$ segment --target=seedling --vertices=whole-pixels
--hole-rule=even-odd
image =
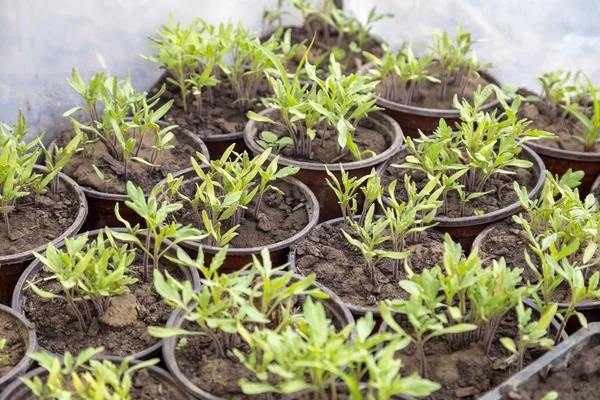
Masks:
[[[45,400],[78,398],[85,399],[116,399],[131,400],[130,392],[132,388],[132,373],[157,364],[160,360],[156,358],[138,363],[130,366],[132,358],[126,358],[119,366],[108,360],[98,360],[92,359],[104,351],[103,347],[89,348],[79,353],[75,359],[70,352],[66,352],[62,361],[44,352],[39,352],[27,354],[49,373],[47,379],[43,380],[37,375],[33,379],[25,378],[20,379],[28,387],[36,398]]]
[[[581,124],[581,127],[579,124],[575,125],[582,136],[573,136],[574,138],[583,143],[585,152],[591,152],[596,151],[597,144],[599,140],[598,135],[598,129],[600,129],[600,103],[597,97],[596,89],[588,77],[584,75],[588,85],[590,95],[592,99],[592,115],[590,117],[577,106],[572,104],[563,107],[566,111],[573,115]]]
[[[44,256],[34,252],[35,257],[42,262],[61,286],[63,293],[59,294],[46,291],[38,287],[36,282],[28,282],[31,288],[39,297],[61,299],[67,302],[69,308],[77,317],[81,330],[86,333],[94,318],[102,316],[108,308],[110,304],[111,297],[120,295],[125,292],[127,285],[135,283],[138,279],[131,277],[129,268],[135,257],[134,252],[130,251],[125,244],[120,247],[114,242],[109,230],[100,232],[94,241],[89,242],[87,233],[73,239],[65,239],[65,250],[58,249],[50,242]],[[78,305],[83,305],[83,313]]]
[[[548,72],[538,76],[537,80],[542,87],[542,96],[538,99],[532,99],[540,101],[544,108],[547,115],[554,119],[562,106],[571,105],[571,100],[577,89],[571,80],[572,74],[569,70],[565,72],[561,69],[552,72]],[[563,113],[563,120],[567,113]],[[580,72],[576,72],[576,76],[580,74]]]
[[[359,178],[355,177],[350,178],[349,173],[345,171],[342,164],[340,164],[340,173],[341,177],[340,181],[326,166],[326,172],[329,177],[325,179],[329,186],[335,193],[338,199],[342,214],[346,223],[350,223],[354,218],[357,212],[357,202],[356,197],[358,194],[358,189],[364,190],[366,188],[360,185],[369,179],[374,179],[376,174],[372,170],[370,174]]]
[[[0,365],[5,364],[7,363],[9,359],[9,355],[8,354],[4,354],[7,341],[5,338],[1,338],[3,339],[0,339]]]

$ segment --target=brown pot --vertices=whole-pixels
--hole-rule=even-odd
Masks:
[[[22,339],[25,343],[26,353],[30,353],[35,351],[37,344],[37,340],[35,330],[31,329],[31,325],[27,319],[22,315],[17,313],[9,307],[0,304],[0,313],[7,315],[18,325],[17,329]],[[13,381],[24,374],[30,367],[33,361],[32,359],[25,355],[9,372],[2,376],[0,376],[0,391]]]
[[[106,227],[120,227],[124,225],[115,217],[115,206],[118,202],[120,215],[126,220],[133,225],[138,223],[142,226],[146,226],[144,220],[135,212],[125,205],[125,201],[130,200],[126,194],[114,194],[101,192],[88,187],[81,187],[86,197],[90,210],[85,221],[82,231],[89,231]],[[193,148],[201,153],[206,157],[209,157],[209,152],[205,143],[196,135],[190,131],[182,129],[177,131],[177,135],[181,136],[188,140],[193,144]],[[50,143],[49,150],[50,155],[52,155],[55,147],[56,139]],[[165,122],[159,121],[159,125],[166,126]]]
[[[292,166],[300,168],[295,177],[308,186],[315,194],[320,207],[320,222],[341,216],[341,212],[335,192],[327,184],[326,168],[340,180],[340,164],[327,164],[298,161],[287,157],[281,156],[278,163],[285,166]],[[378,130],[386,134],[389,138],[390,146],[387,150],[371,158],[347,163],[343,163],[343,168],[351,177],[356,176],[361,177],[369,174],[371,170],[390,158],[400,150],[403,142],[402,130],[394,120],[382,113],[377,112],[370,115],[370,120],[378,126]],[[255,154],[261,154],[264,150],[256,143],[255,139],[259,132],[255,121],[250,120],[246,126],[244,133],[244,138],[249,149]],[[278,111],[274,109],[266,109],[259,114],[274,117]],[[272,153],[267,159],[271,160],[276,156]]]
[[[161,386],[169,387],[178,392],[177,399],[192,399],[186,392],[179,388],[169,373],[163,369],[155,366],[151,366],[144,368],[154,379],[161,382]],[[30,390],[25,384],[20,381],[15,381],[0,394],[0,400],[33,400],[34,397]],[[32,379],[37,376],[39,378],[44,382],[48,374],[47,370],[41,367],[37,367],[24,376],[25,378]],[[122,362],[125,358],[106,356],[107,357],[99,356],[98,360],[107,359],[116,364]],[[138,364],[140,360],[133,360],[128,364],[131,366]]]
[[[580,192],[584,196],[591,192],[591,188],[594,181],[600,174],[600,153],[596,152],[582,152],[552,148],[533,142],[528,142],[528,146],[540,156],[548,170],[554,174],[562,175],[569,169],[575,171],[580,170],[585,172],[581,185],[578,188]]]
[[[198,399],[207,400],[224,400],[201,389],[192,383],[183,373],[178,367],[175,355],[175,348],[178,341],[178,337],[165,338],[162,352],[164,361],[171,374],[178,384],[194,397]],[[322,291],[328,295],[328,299],[319,300],[324,306],[333,323],[337,321],[337,326],[342,328],[355,322],[352,315],[341,300],[332,292],[327,288],[314,281],[313,287]],[[185,311],[177,308],[171,315],[167,323],[167,328],[180,328],[184,321],[186,316]],[[292,281],[297,281],[304,278],[295,274]],[[354,336],[354,332],[350,335]]]
[[[414,106],[409,106],[379,97],[376,104],[384,109],[384,112],[395,120],[400,126],[404,135],[414,138],[419,138],[419,129],[426,135],[430,135],[436,130],[439,125],[439,120],[443,118],[449,126],[453,126],[457,123],[461,123],[459,110],[453,109],[437,109],[425,108]],[[498,107],[500,103],[497,99],[481,107],[481,111],[489,112]],[[486,72],[480,72],[480,75],[485,78],[489,82],[500,86],[499,82]],[[374,63],[368,63],[360,70],[364,73],[374,68]]]
[[[201,136],[202,141],[204,142],[208,150],[211,159],[220,159],[224,152],[233,144],[235,145],[234,151],[238,153],[248,150],[243,137],[243,132],[237,132],[228,134],[207,136]]]
[[[15,254],[10,255],[0,256],[0,304],[10,305],[16,283],[25,269],[34,258],[33,252],[43,253],[47,247],[47,244],[30,250]],[[58,176],[63,186],[69,187],[74,194],[73,196],[78,203],[79,207],[76,218],[72,225],[58,237],[50,242],[55,245],[65,239],[73,236],[77,234],[83,225],[88,213],[88,204],[84,193],[77,183],[67,176],[61,173]],[[35,165],[33,170],[38,173],[48,174],[48,170],[44,167]]]
[[[230,273],[240,269],[252,261],[253,255],[258,256],[264,247],[269,250],[272,261],[274,265],[280,265],[286,263],[291,244],[292,245],[306,236],[318,223],[320,210],[316,197],[308,187],[297,179],[291,177],[287,177],[282,180],[297,187],[303,194],[307,200],[306,209],[308,213],[308,224],[300,231],[291,237],[282,241],[264,246],[249,248],[236,248],[230,247],[227,252],[227,256],[226,263],[221,267],[221,271],[225,273]],[[185,241],[180,243],[180,246],[186,250],[191,257],[195,258],[201,247],[208,263],[221,249],[220,247],[210,246],[193,241]],[[181,185],[190,184],[200,180],[193,168],[188,168],[173,175],[174,178],[185,175],[186,179]],[[167,180],[162,180],[157,186],[165,185]]]
[[[24,314],[23,306],[28,296],[36,296],[28,285],[28,281],[35,281],[35,278],[44,266],[40,260],[36,259],[28,267],[23,273],[17,283],[12,298],[12,307],[16,312]],[[132,359],[138,359],[142,360],[151,358],[159,353],[163,344],[162,339],[151,346],[139,352],[132,355]],[[198,270],[178,265],[187,280],[192,282],[194,289],[200,289],[200,284]],[[179,247],[175,244],[170,250],[168,254],[170,256],[176,258],[176,254]],[[88,233],[88,239],[93,240],[101,230],[95,230]],[[57,357],[59,357],[38,344],[36,351],[42,351]],[[112,231],[126,232],[125,228],[113,228]],[[168,246],[171,242],[167,240],[163,240],[161,246]],[[55,247],[59,249],[64,247],[64,241]],[[144,235],[140,234],[139,236],[143,242]]]
[[[469,250],[477,235],[490,225],[495,222],[511,216],[522,210],[520,203],[517,201],[506,207],[481,216],[473,216],[457,218],[439,217],[434,217],[433,222],[437,223],[436,228],[442,232],[449,233],[453,240],[460,243],[465,251]],[[538,155],[534,152],[526,145],[522,145],[522,156],[533,163],[532,170],[537,180],[535,186],[529,193],[529,198],[534,199],[539,196],[545,181],[545,167],[543,162]],[[389,161],[378,167],[378,173],[381,174],[387,169],[391,161]],[[390,206],[387,196],[383,196],[383,201],[386,206]],[[405,146],[402,150],[407,149]]]

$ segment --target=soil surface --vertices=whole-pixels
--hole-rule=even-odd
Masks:
[[[147,333],[148,326],[164,326],[173,309],[164,303],[154,288],[153,281],[142,282],[143,268],[139,256],[130,268],[133,276],[139,278],[138,282],[128,286],[129,292],[112,298],[109,308],[102,317],[95,319],[86,333],[81,330],[77,318],[63,299],[46,299],[39,297],[29,290],[25,292],[22,302],[23,312],[36,329],[40,346],[53,353],[63,355],[67,350],[75,354],[89,347],[104,346],[106,355],[128,356],[146,349],[159,341]],[[54,280],[47,280],[51,275],[45,268],[34,277],[34,281],[41,289],[54,293],[62,293],[62,287]],[[185,274],[177,267],[170,266],[165,269],[177,279],[182,280]]]
[[[296,249],[296,264],[297,273],[305,276],[315,272],[318,282],[324,285],[337,294],[346,304],[368,308],[376,308],[379,302],[388,299],[407,298],[408,294],[399,287],[397,282],[393,280],[393,260],[384,259],[376,265],[376,278],[379,286],[374,288],[370,278],[364,271],[365,260],[361,253],[345,239],[341,231],[342,229],[351,234],[355,231],[346,225],[334,226],[324,223],[315,228],[308,237],[297,244]],[[442,264],[444,250],[442,234],[435,230],[428,230],[421,241],[417,242],[412,237],[407,239],[405,250],[412,252],[407,262],[414,273],[420,273],[423,269]],[[406,279],[406,273],[401,261],[399,272],[399,280]],[[391,251],[391,243],[385,243],[389,245]]]
[[[527,235],[521,227],[521,226],[510,219],[506,219],[501,222],[494,225],[493,230],[482,242],[480,246],[480,256],[488,259],[487,263],[491,265],[491,259],[498,259],[504,256],[507,267],[514,268],[520,268],[524,269],[523,276],[523,283],[529,281],[533,283],[537,282],[537,278],[525,260],[524,252],[527,251],[531,260],[536,266],[541,267],[538,256],[529,248],[529,240]],[[570,302],[570,290],[568,284],[562,283],[555,291],[551,299],[553,302],[566,303]],[[595,272],[600,270],[600,265],[595,265],[588,268],[588,276],[591,276]],[[598,299],[591,298],[587,298],[580,303],[598,302]],[[600,257],[600,251],[596,251],[596,257]]]
[[[324,163],[353,162],[358,160],[349,152],[341,157],[339,150],[339,146],[337,136],[337,131],[332,127],[325,131],[321,129],[312,143],[313,159],[305,159],[293,156],[291,146],[287,146],[280,154],[299,161],[303,161],[315,163]],[[376,154],[380,154],[391,146],[393,140],[391,136],[384,133],[386,128],[374,120],[368,117],[362,119],[352,136],[355,143],[360,151],[370,150]],[[289,136],[287,132],[282,129],[278,129],[275,125],[263,123],[257,123],[258,133],[255,137],[256,140],[261,138],[260,132],[269,131],[275,133],[280,137]],[[325,133],[325,139],[322,146],[320,145],[321,137]],[[369,155],[363,155],[362,159],[366,159],[370,157]]]
[[[194,143],[188,138],[177,134],[182,128],[178,128],[173,131],[176,135],[169,144],[174,145],[172,149],[160,152],[155,163],[161,166],[160,168],[152,168],[149,174],[150,167],[135,161],[128,162],[128,180],[124,179],[123,163],[118,161],[110,154],[107,146],[100,141],[88,146],[86,150],[75,153],[62,172],[75,180],[80,186],[90,188],[103,193],[120,194],[126,194],[126,186],[127,180],[132,181],[135,185],[141,187],[147,194],[159,182],[170,173],[174,173],[190,166],[190,158],[196,156],[196,152],[202,150],[194,147]],[[150,159],[154,142],[154,136],[150,133],[145,135],[139,155],[146,160]],[[65,131],[58,136],[57,145],[62,148],[74,135],[74,131]],[[113,181],[104,183],[92,168],[94,164],[104,175],[106,180]]]
[[[519,200],[513,188],[513,182],[517,181],[520,186],[525,186],[529,192],[534,188],[537,181],[532,168],[527,169],[521,168],[508,168],[516,173],[512,175],[495,174],[486,181],[482,191],[493,191],[488,194],[470,201],[465,205],[463,214],[461,216],[461,203],[457,191],[449,191],[447,200],[443,206],[438,209],[437,215],[452,218],[475,216],[475,211],[482,211],[486,214],[505,208]],[[402,164],[407,154],[407,149],[393,157],[387,168],[383,170],[381,177],[382,184],[387,188],[393,179],[403,183],[403,176],[409,172],[418,189],[423,188],[429,181],[426,174],[421,171],[393,167],[394,164]],[[396,196],[403,201],[407,201],[407,195],[403,184],[397,184],[396,189]]]
[[[568,115],[563,118],[562,110],[556,111],[550,110],[541,103],[535,103],[523,102],[518,113],[518,118],[527,118],[533,122],[528,128],[542,130],[553,133],[558,137],[551,139],[545,139],[535,142],[541,145],[552,148],[574,151],[584,152],[584,146],[582,142],[577,140],[576,137],[582,137],[577,127],[582,126],[580,122],[573,117]],[[524,96],[534,95],[535,93],[522,89],[518,93]],[[600,146],[596,146],[596,152],[600,152]]]
[[[461,85],[455,85],[452,78],[447,87],[447,91],[444,98],[440,98],[441,92],[441,83],[437,83],[426,81],[420,83],[419,91],[420,95],[418,99],[413,95],[410,106],[433,109],[444,110],[455,110],[453,103],[454,96],[457,95],[460,99],[465,77]],[[398,76],[389,76],[375,88],[383,98],[398,103],[404,104],[407,88]],[[482,76],[470,76],[468,83],[463,96],[471,103],[473,102],[473,93],[479,85],[482,88],[492,83]],[[429,74],[434,76],[439,77],[441,70],[438,64],[434,63],[428,69]],[[489,103],[497,99],[493,93],[486,103]],[[385,91],[386,86],[388,88],[387,97]]]
[[[62,182],[57,195],[53,194],[49,191],[40,197],[38,205],[34,205],[35,194],[18,199],[16,208],[9,215],[11,229],[9,235],[6,230],[2,219],[0,223],[0,256],[12,255],[30,250],[44,245],[60,236],[73,224],[77,216],[79,208],[76,193]]]
[[[308,225],[309,217],[306,207],[307,200],[304,194],[296,187],[286,182],[278,181],[273,184],[284,192],[283,196],[273,191],[266,192],[262,201],[260,210],[255,218],[253,214],[257,200],[256,196],[250,203],[240,224],[236,231],[238,235],[228,244],[233,248],[249,248],[270,245],[288,239]],[[185,225],[191,224],[198,228],[202,227],[190,205],[184,202],[183,216],[177,221]],[[186,196],[193,196],[196,190],[195,185],[188,184],[181,189]],[[232,227],[229,219],[222,222],[221,232],[226,232]]]
[[[527,382],[517,388],[512,387],[508,387],[501,389],[504,395],[503,399],[536,400],[543,398],[549,391],[556,391],[559,395],[559,399],[593,400],[598,399],[598,394],[600,391],[600,364],[598,360],[600,356],[600,344],[598,340],[593,339],[575,355],[571,357],[569,362],[564,368],[556,369],[551,369],[543,374],[538,374],[534,376]]]
[[[258,112],[264,108],[258,100],[242,109],[238,103],[238,97],[234,94],[232,86],[224,74],[221,74],[221,83],[211,89],[204,89],[202,95],[202,106],[199,113],[197,99],[190,93],[186,97],[187,111],[185,111],[180,89],[175,85],[166,81],[166,75],[149,91],[151,95],[156,94],[162,85],[166,84],[166,90],[162,95],[158,107],[172,99],[174,104],[165,116],[164,121],[192,131],[201,137],[207,137],[242,132],[248,120],[245,113],[250,110]],[[269,96],[270,88],[268,82],[264,79],[257,94],[258,99]]]
[[[517,372],[517,360],[511,363],[507,360],[512,354],[500,344],[501,337],[509,337],[516,341],[518,335],[516,314],[511,311],[502,319],[497,330],[489,355],[485,355],[483,345],[479,343],[473,343],[469,347],[453,350],[445,337],[431,339],[425,345],[425,350],[428,372],[428,379],[438,382],[443,387],[426,399],[435,400],[458,399],[472,400],[476,398],[497,386]],[[400,374],[405,375],[419,371],[420,361],[414,346],[411,345],[397,354],[402,359],[404,366]],[[524,359],[524,367],[542,354],[541,350],[534,349],[527,352]],[[410,326],[406,320],[400,320],[401,325],[410,331]]]
[[[22,336],[21,327],[20,323],[11,316],[0,311],[0,339],[6,339],[4,351],[0,352],[0,373],[0,377],[4,376],[10,372],[25,356],[28,345]],[[7,356],[6,360],[3,359]]]

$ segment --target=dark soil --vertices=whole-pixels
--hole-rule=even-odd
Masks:
[[[324,133],[322,129],[317,133],[317,137],[312,142],[313,159],[302,159],[297,157],[293,157],[291,146],[287,146],[282,152],[282,155],[299,161],[303,161],[315,163],[324,163],[353,162],[358,160],[349,152],[340,158],[339,148],[336,129],[330,128]],[[384,133],[386,129],[374,120],[369,118],[363,118],[353,135],[353,139],[360,151],[371,150],[377,155],[389,148],[392,143],[392,136]],[[270,131],[277,134],[279,137],[290,136],[282,129],[278,129],[273,124],[257,123],[258,133],[255,139],[261,139],[260,132],[265,131]],[[326,135],[323,145],[320,145],[320,141],[323,134]],[[370,158],[366,154],[363,159]]]
[[[238,104],[238,97],[234,93],[230,82],[225,80],[226,76],[222,74],[221,78],[222,82],[211,89],[204,89],[202,95],[202,109],[198,112],[197,102],[191,93],[186,97],[187,113],[184,109],[181,92],[178,87],[166,81],[166,75],[151,89],[150,94],[156,94],[162,85],[166,83],[166,89],[162,96],[159,106],[173,99],[174,104],[163,119],[170,124],[174,124],[191,131],[202,137],[207,137],[242,132],[248,120],[245,113],[250,110],[258,112],[264,108],[258,100],[243,109]],[[257,95],[258,99],[269,96],[270,87],[268,83],[265,79]]]
[[[581,123],[572,117],[568,116],[565,118],[562,117],[562,110],[553,112],[544,107],[542,103],[533,103],[523,102],[518,113],[518,118],[526,118],[532,121],[531,125],[527,128],[542,130],[553,133],[558,137],[551,139],[544,139],[535,143],[548,147],[565,150],[584,152],[584,144],[574,138],[581,135],[576,127]],[[524,96],[534,95],[534,93],[527,90],[521,89],[518,93]],[[596,152],[600,152],[600,147],[596,145]]]
[[[5,313],[0,312],[0,339],[6,339],[4,351],[0,352],[0,360],[7,356],[6,361],[0,362],[0,377],[4,376],[10,372],[25,356],[27,349],[27,344],[24,337],[22,337],[21,327],[20,323],[11,316]]]
[[[485,355],[483,345],[479,343],[474,343],[466,348],[453,350],[445,338],[433,338],[425,344],[425,349],[428,372],[427,378],[440,384],[442,388],[426,399],[434,400],[459,399],[473,399],[483,394],[497,386],[517,372],[517,359],[513,362],[508,362],[511,353],[502,346],[500,339],[504,337],[509,337],[516,341],[518,335],[516,313],[510,312],[502,320],[497,330],[489,355]],[[411,345],[398,354],[401,358],[404,365],[402,375],[407,376],[411,373],[419,371],[420,361],[414,346]],[[524,359],[524,366],[528,365],[543,353],[535,349],[527,352]],[[405,321],[401,321],[401,325],[410,330],[410,325]]]
[[[236,231],[238,235],[229,243],[232,248],[249,248],[270,245],[288,239],[306,227],[309,221],[309,217],[306,207],[307,200],[303,193],[296,187],[283,181],[278,181],[273,184],[284,192],[283,196],[273,191],[267,192],[263,198],[260,210],[256,219],[253,214],[257,197],[252,200],[247,209],[240,225]],[[199,228],[200,223],[195,216],[193,210],[188,204],[184,203],[183,215],[178,222],[185,224],[191,224]],[[196,189],[194,185],[188,184],[182,188],[185,195],[192,197]],[[227,232],[231,227],[230,220],[222,221],[221,233]]]
[[[154,168],[149,172],[149,167],[134,161],[128,162],[128,180],[124,179],[123,164],[111,156],[106,145],[100,142],[87,146],[86,150],[74,154],[70,161],[64,168],[62,172],[75,180],[80,186],[90,188],[103,193],[120,194],[126,194],[126,186],[127,180],[132,181],[135,185],[141,187],[147,194],[159,182],[170,173],[174,173],[190,166],[190,158],[196,156],[196,152],[202,150],[194,147],[194,143],[188,138],[177,134],[182,128],[174,129],[175,137],[170,143],[174,148],[161,152],[156,161],[160,168]],[[148,160],[153,150],[154,136],[149,132],[144,139],[139,156]],[[57,145],[62,148],[75,134],[71,131],[65,131],[58,136]],[[104,175],[106,180],[114,180],[104,184],[91,165],[96,165]]]
[[[527,251],[531,260],[536,266],[540,267],[538,256],[530,250],[528,237],[520,225],[514,222],[510,219],[506,219],[501,222],[494,225],[493,230],[482,242],[480,246],[480,256],[488,258],[487,263],[491,264],[491,259],[498,259],[504,256],[507,267],[514,268],[520,268],[524,269],[523,276],[523,283],[529,281],[533,283],[537,282],[537,278],[525,260],[524,252]],[[557,287],[551,300],[560,303],[568,303],[570,300],[570,290],[567,284],[565,283]],[[594,265],[588,269],[588,276],[600,270],[600,265]],[[580,303],[586,303],[599,301],[594,298],[587,298]],[[597,251],[596,256],[600,258],[600,251]]]
[[[148,326],[164,326],[173,309],[164,303],[155,290],[152,280],[146,283],[142,281],[143,268],[141,264],[141,258],[137,259],[130,268],[133,274],[140,281],[129,286],[129,293],[112,298],[110,307],[103,316],[93,322],[88,332],[82,332],[76,318],[63,299],[45,299],[39,297],[29,290],[25,291],[22,302],[23,312],[35,327],[40,345],[54,354],[63,354],[67,351],[75,354],[89,347],[105,346],[105,354],[125,357],[141,351],[155,344],[158,340],[147,333]],[[41,289],[54,293],[62,293],[61,285],[53,280],[41,280],[49,278],[51,275],[45,268],[33,278],[36,283]],[[182,280],[185,274],[177,267],[169,266],[166,270],[177,279]]]
[[[566,366],[543,371],[533,377],[526,383],[517,388],[511,387],[506,387],[502,389],[504,395],[503,399],[536,400],[543,398],[549,391],[556,391],[561,399],[596,400],[600,391],[600,365],[598,361],[600,357],[600,344],[597,339],[593,339],[587,345],[572,356]]]
[[[409,106],[441,110],[454,110],[453,101],[455,94],[460,98],[462,90],[462,85],[454,85],[452,79],[444,98],[440,98],[442,84],[427,81],[423,81],[420,85],[418,102],[414,95]],[[386,99],[394,102],[404,104],[407,89],[404,83],[400,80],[398,76],[390,76],[378,85],[376,90]],[[473,101],[473,94],[478,86],[484,87],[491,83],[482,76],[470,76],[464,96],[471,104]],[[441,71],[437,63],[433,63],[428,70],[429,74],[438,77]],[[496,98],[494,94],[488,99],[487,103],[493,102]],[[385,87],[389,88],[387,97],[384,97]],[[395,91],[392,89],[395,85]]]
[[[461,216],[461,203],[457,191],[449,191],[447,200],[443,206],[438,209],[437,216],[443,216],[451,218],[456,218],[474,216],[476,211],[482,211],[486,214],[505,208],[519,200],[513,188],[514,181],[518,182],[520,186],[525,186],[529,192],[534,188],[537,181],[532,168],[527,169],[519,168],[509,168],[516,173],[512,175],[495,174],[484,183],[483,192],[492,190],[491,193],[468,202],[465,206],[464,212]],[[382,185],[387,187],[393,179],[403,183],[403,176],[409,172],[418,189],[424,187],[429,181],[426,174],[420,171],[393,167],[394,164],[402,164],[407,154],[407,149],[394,156],[381,176]],[[407,200],[407,195],[403,184],[398,184],[396,188],[396,196],[403,201]]]
[[[11,228],[9,234],[7,234],[3,220],[0,220],[0,256],[12,255],[30,250],[44,245],[60,236],[73,224],[78,214],[79,206],[76,193],[62,182],[58,193],[54,196],[50,191],[40,197],[38,206],[34,204],[34,194],[17,200],[17,208],[9,214]]]
[[[393,260],[385,259],[376,265],[376,278],[379,286],[374,288],[370,278],[364,271],[365,260],[361,253],[353,246],[349,244],[341,232],[341,228],[349,233],[353,232],[352,228],[345,225],[334,226],[324,223],[315,228],[307,238],[298,243],[296,247],[296,264],[297,273],[305,276],[315,272],[318,282],[329,288],[339,296],[346,304],[368,308],[376,308],[381,301],[388,299],[408,298],[407,293],[403,291],[393,279]],[[405,250],[412,252],[407,262],[414,273],[420,273],[423,269],[430,268],[436,265],[442,265],[444,249],[443,242],[443,235],[436,230],[428,230],[422,241],[416,243],[413,238],[407,240]],[[399,279],[406,279],[406,273],[401,263]]]

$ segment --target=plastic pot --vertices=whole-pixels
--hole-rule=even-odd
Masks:
[[[471,248],[472,244],[475,239],[482,231],[493,223],[516,214],[523,209],[518,201],[517,201],[506,207],[480,216],[472,216],[456,218],[452,218],[436,216],[433,220],[438,230],[445,233],[449,233],[453,240],[460,243],[465,251]],[[528,198],[533,199],[538,197],[543,187],[545,180],[545,167],[543,162],[539,156],[526,145],[522,145],[522,151],[521,156],[525,159],[533,163],[532,170],[536,179],[536,183],[533,189],[529,191]],[[391,159],[378,168],[378,173],[382,176],[390,164]],[[383,201],[386,206],[390,206],[387,196],[383,196]],[[402,150],[408,150],[405,146]]]
[[[304,184],[297,179],[291,177],[287,177],[282,180],[298,188],[305,197],[307,201],[305,205],[308,215],[308,223],[302,230],[285,240],[264,246],[248,248],[235,248],[231,247],[228,249],[226,263],[222,266],[221,271],[225,273],[229,273],[240,269],[247,264],[252,262],[252,256],[260,254],[261,250],[265,248],[269,250],[272,261],[274,265],[280,265],[285,263],[291,246],[306,236],[317,225],[319,218],[320,208],[316,198],[312,191]],[[184,249],[194,258],[197,256],[199,248],[201,248],[208,263],[221,249],[220,247],[206,245],[193,241],[184,241],[179,244]],[[172,175],[176,178],[182,175],[187,178],[181,185],[192,184],[200,180],[193,168],[189,168]],[[158,186],[166,184],[166,180],[159,182]]]
[[[114,194],[101,192],[89,187],[80,187],[85,194],[89,207],[89,212],[82,231],[89,231],[106,227],[120,227],[124,225],[115,217],[115,205],[119,202],[119,211],[121,216],[126,220],[133,225],[138,223],[142,226],[146,226],[144,220],[135,212],[125,205],[125,201],[130,200],[126,194]],[[205,143],[196,135],[190,131],[185,129],[176,130],[176,135],[189,141],[194,149],[209,158],[209,151]],[[56,139],[49,146],[49,153],[53,155]],[[165,122],[159,121],[160,126],[166,126]]]
[[[500,400],[505,398],[502,393],[509,388],[515,388],[527,382],[538,374],[546,374],[566,369],[573,359],[584,350],[585,346],[593,340],[597,342],[600,335],[600,323],[593,323],[588,325],[588,329],[582,329],[559,344],[552,350],[548,352],[518,373],[497,387],[480,398],[480,400]]]
[[[192,399],[186,392],[179,388],[169,373],[163,369],[156,366],[150,366],[145,368],[154,379],[160,382],[162,386],[168,386],[178,392],[177,399]],[[0,400],[32,400],[35,398],[28,387],[20,381],[15,381],[4,390],[0,395]],[[41,367],[37,367],[25,375],[25,378],[32,379],[37,376],[44,382],[48,374],[47,370]],[[125,358],[109,356],[101,356],[97,358],[98,360],[107,359],[116,364],[122,362]],[[133,360],[128,364],[131,366],[138,364],[140,360]]]
[[[43,253],[47,247],[48,243],[36,248],[16,254],[0,256],[0,304],[10,305],[16,283],[25,269],[34,258],[33,252]],[[58,237],[50,242],[55,245],[65,239],[73,236],[77,234],[83,225],[88,213],[88,205],[85,194],[75,181],[60,172],[58,176],[63,187],[68,187],[73,194],[73,199],[77,201],[79,205],[76,217],[71,226]],[[33,170],[38,173],[48,174],[48,170],[44,167],[35,165]]]
[[[26,353],[30,353],[35,351],[37,344],[36,332],[32,328],[31,330],[29,321],[22,315],[17,313],[9,307],[0,304],[0,313],[8,316],[15,321],[18,326],[17,329],[22,339],[25,343]],[[30,367],[33,361],[32,359],[25,355],[10,371],[3,376],[0,376],[0,390],[4,389],[9,384],[14,380],[26,373],[26,372]]]
[[[178,337],[165,338],[162,352],[163,360],[174,379],[183,388],[195,398],[205,400],[223,400],[199,388],[188,379],[179,368],[175,356],[175,348],[178,341]],[[349,311],[341,300],[332,292],[327,288],[314,281],[313,287],[319,289],[328,295],[329,299],[317,300],[322,303],[331,317],[333,323],[337,322],[338,326],[343,327],[354,323],[354,319]],[[171,315],[167,323],[167,328],[179,328],[185,320],[185,311],[177,308]],[[292,283],[304,278],[294,274]],[[352,338],[354,335],[354,330],[352,334]]]
[[[24,314],[23,306],[28,296],[37,296],[31,289],[27,287],[27,281],[34,281],[37,274],[41,271],[44,266],[40,260],[36,259],[28,267],[23,273],[17,283],[12,299],[12,307],[16,312]],[[132,355],[132,359],[138,359],[143,360],[158,355],[163,344],[162,340],[149,347]],[[179,267],[187,280],[191,281],[194,289],[200,289],[200,282],[198,272],[196,269],[186,267],[175,264],[175,266]],[[95,239],[101,230],[95,230],[88,233],[88,238],[90,241]],[[167,254],[172,257],[176,257],[178,246],[174,245]],[[47,350],[38,344],[37,351],[43,351],[56,357],[57,355]],[[121,232],[126,232],[125,228],[113,228],[110,230]],[[172,243],[168,240],[164,240],[161,245],[166,247]],[[138,237],[144,242],[145,235],[141,232]],[[64,241],[55,247],[60,248],[64,248]],[[164,259],[162,259],[160,265],[164,265],[169,262]],[[79,237],[84,234],[76,236]]]
[[[220,159],[224,152],[233,144],[235,144],[234,151],[238,153],[248,150],[244,140],[243,133],[242,131],[228,134],[205,136],[201,136],[202,141],[204,142],[208,150],[211,159]]]
[[[586,318],[588,322],[596,322],[600,321],[600,301],[591,302],[577,305],[576,304],[575,309],[583,314]],[[473,243],[473,248],[482,246],[483,244],[489,236],[494,234],[497,227],[497,223],[488,227],[477,236]],[[569,319],[565,329],[569,333],[573,333],[580,329],[581,325],[578,319],[574,317]],[[558,305],[559,309],[569,309],[569,304],[565,303],[559,303]]]
[[[327,164],[298,161],[288,157],[280,156],[279,165],[300,167],[295,177],[308,186],[315,194],[320,207],[320,222],[341,216],[341,212],[336,195],[326,182],[326,168],[340,180],[340,163]],[[377,130],[387,136],[390,144],[389,148],[374,157],[358,161],[343,163],[344,170],[348,172],[351,177],[368,175],[373,169],[391,157],[399,151],[403,142],[402,130],[393,119],[382,113],[377,112],[370,115],[369,119],[375,124]],[[245,126],[244,137],[247,147],[255,154],[261,154],[264,150],[256,143],[255,138],[259,134],[256,122],[252,120]],[[271,117],[275,117],[279,111],[272,109],[266,109],[259,114]],[[269,160],[273,159],[276,155],[270,154]]]
[[[593,193],[600,188],[600,175],[598,175],[594,181],[590,189],[590,192]]]

